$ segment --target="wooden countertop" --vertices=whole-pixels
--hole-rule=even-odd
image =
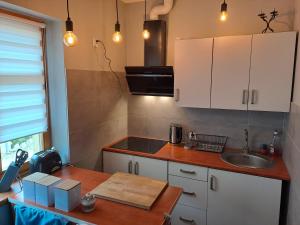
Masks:
[[[150,210],[145,210],[101,199],[97,199],[96,204],[96,209],[90,213],[82,213],[79,207],[68,213],[58,210],[53,207],[44,207],[28,201],[24,201],[22,192],[16,195],[8,197],[8,200],[13,204],[23,204],[44,209],[45,210],[58,214],[63,215],[68,219],[76,223],[81,223],[83,222],[91,224],[108,225],[139,225],[143,224],[152,225],[163,225],[165,221],[164,216],[165,213],[170,214],[172,211],[181,194],[181,189],[179,188],[168,186],[158,199]],[[109,174],[73,167],[67,167],[57,172],[54,175],[65,179],[68,178],[81,181],[81,191],[82,195],[90,191],[110,177]]]
[[[278,156],[274,156],[273,159],[275,161],[275,165],[271,168],[266,169],[262,169],[244,168],[231,165],[223,161],[220,153],[215,153],[200,151],[186,149],[182,146],[178,145],[173,145],[168,143],[157,152],[155,154],[151,154],[145,153],[126,150],[118,149],[107,147],[102,150],[107,151],[122,153],[152,158],[171,161],[189,164],[211,168],[241,173],[271,178],[287,181],[289,181],[290,177],[287,169],[283,161],[282,157]]]
[[[11,188],[12,188],[11,191],[2,193],[0,193],[0,206],[1,206],[7,203],[8,201],[8,199],[9,197],[21,192],[21,188],[17,182],[13,184]]]

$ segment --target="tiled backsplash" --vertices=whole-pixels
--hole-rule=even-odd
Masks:
[[[273,131],[276,129],[283,130],[284,120],[284,113],[264,112],[249,112],[229,110],[203,109],[185,108],[177,107],[172,98],[164,97],[134,96],[130,95],[128,101],[128,134],[169,140],[168,138],[169,127],[170,123],[178,123],[182,125],[184,129],[184,140],[187,136],[187,131],[193,131],[208,134],[222,135],[229,136],[227,146],[235,148],[240,148],[244,146],[245,142],[244,133],[244,129],[248,127],[249,131],[250,147],[257,149],[264,143],[269,144],[272,139]]]
[[[69,123],[71,154],[71,162],[80,166],[93,169],[99,169],[101,161],[99,152],[102,147],[111,143],[125,136],[130,135],[149,137],[168,140],[169,129],[170,123],[177,123],[182,124],[185,132],[185,138],[188,131],[193,131],[203,133],[229,136],[227,146],[237,148],[244,146],[244,129],[249,127],[250,143],[251,148],[257,148],[263,143],[269,144],[272,138],[272,134],[275,129],[283,129],[285,113],[258,112],[251,112],[247,113],[242,111],[183,108],[176,106],[173,98],[163,97],[139,96],[128,95],[127,86],[123,72],[118,74],[121,79],[122,90],[120,93],[120,87],[117,79],[112,73],[108,72],[77,70],[67,70],[68,89]]]
[[[91,169],[99,169],[101,161],[100,158],[100,151],[102,147],[109,144],[117,139],[127,136],[127,91],[124,76],[119,74],[118,75],[121,79],[122,89],[120,89],[119,83],[115,76],[110,72],[75,70],[67,70],[69,117],[69,124],[71,156],[71,163],[75,164],[79,166]]]
[[[299,190],[300,184],[300,106],[292,103],[291,108],[291,113],[287,116],[286,120],[287,124],[286,129],[286,135],[284,149],[283,153],[283,157],[291,177],[289,199],[287,223],[289,225],[296,225],[300,224],[300,216],[299,212],[300,206],[300,188]]]

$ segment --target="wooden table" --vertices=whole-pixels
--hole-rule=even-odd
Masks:
[[[22,192],[8,198],[9,202],[13,204],[24,205],[36,208],[40,208],[56,214],[62,215],[74,223],[81,223],[105,225],[140,225],[144,224],[151,225],[163,225],[165,221],[164,214],[170,214],[172,211],[181,194],[181,188],[170,187],[169,185],[154,204],[151,210],[145,210],[101,199],[97,199],[95,212],[87,213],[82,213],[79,207],[68,213],[58,210],[53,207],[44,207],[28,201],[24,201]],[[67,167],[56,173],[53,175],[63,178],[68,178],[81,181],[81,191],[82,195],[90,191],[110,177],[109,174],[73,167]]]

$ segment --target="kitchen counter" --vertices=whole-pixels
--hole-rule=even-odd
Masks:
[[[262,169],[247,168],[234,166],[227,163],[222,160],[220,153],[216,153],[184,149],[184,147],[180,145],[173,145],[168,143],[157,152],[155,154],[151,154],[133,151],[113,148],[109,147],[111,146],[103,148],[104,151],[123,153],[140,156],[182,163],[189,164],[211,168],[252,175],[271,178],[280,180],[289,181],[290,179],[287,169],[283,161],[282,157],[278,156],[272,157],[275,162],[275,164],[272,168]],[[229,149],[225,151],[231,151]]]
[[[13,184],[10,191],[8,192],[0,193],[0,206],[1,206],[7,203],[8,202],[8,198],[21,192],[21,188],[19,184],[17,183],[19,182],[17,182]],[[0,178],[1,180],[1,176]]]
[[[165,221],[164,216],[166,214],[170,214],[172,211],[181,194],[181,189],[179,188],[168,186],[154,204],[150,210],[146,210],[133,207],[127,205],[121,204],[106,200],[101,199],[97,199],[96,204],[96,209],[90,213],[82,213],[79,207],[68,213],[58,210],[53,207],[44,207],[28,201],[24,201],[22,192],[9,197],[8,200],[13,204],[17,204],[40,208],[65,217],[74,223],[78,223],[106,225],[139,225],[143,224],[152,225],[163,225]],[[69,166],[57,172],[53,175],[64,179],[68,178],[81,181],[81,193],[82,195],[90,191],[103,182],[108,179],[111,175],[104,173],[73,167]]]

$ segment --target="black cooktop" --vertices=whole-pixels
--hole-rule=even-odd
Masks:
[[[129,137],[111,146],[111,148],[121,149],[133,151],[142,152],[146,153],[153,154],[159,151],[167,142],[167,141],[152,139],[136,137]]]

